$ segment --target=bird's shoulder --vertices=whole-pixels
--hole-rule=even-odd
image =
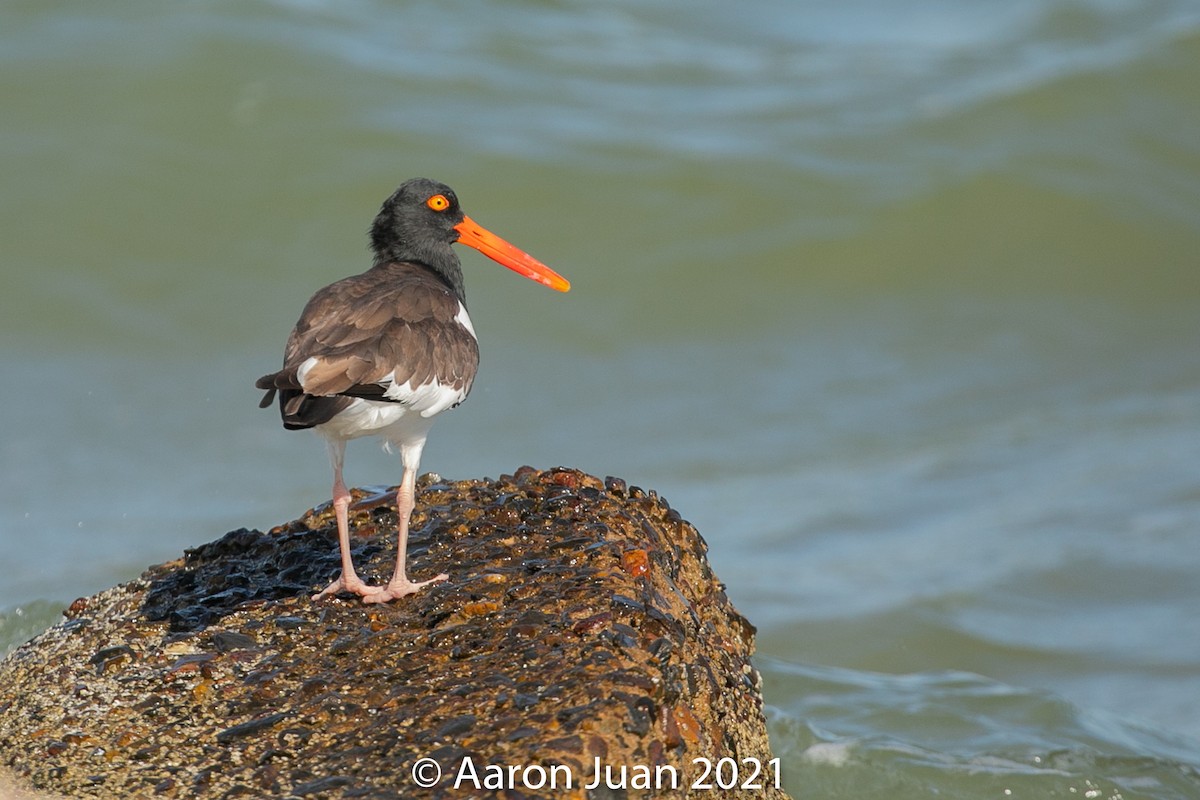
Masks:
[[[375,330],[397,321],[418,324],[430,320],[448,323],[461,311],[461,303],[447,284],[427,268],[419,264],[391,262],[379,265],[364,273],[342,279],[319,290],[308,301],[296,326],[297,332],[316,331],[320,340],[336,340],[336,331],[349,326],[359,330]]]

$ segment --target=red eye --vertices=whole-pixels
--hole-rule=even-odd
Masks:
[[[440,212],[447,210],[449,208],[450,204],[449,200],[442,194],[437,194],[427,199],[426,203],[427,207],[435,211]]]

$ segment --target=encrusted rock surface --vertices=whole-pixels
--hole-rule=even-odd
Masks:
[[[445,570],[450,580],[385,606],[363,606],[355,598],[310,602],[309,593],[337,574],[337,547],[332,511],[326,506],[266,533],[241,529],[146,572],[141,579],[74,602],[61,623],[0,661],[0,766],[29,786],[73,797],[302,798],[736,796],[777,798],[756,672],[750,664],[754,629],[732,606],[708,565],[701,535],[654,493],[573,471],[523,469],[497,480],[446,482],[429,475],[420,481],[410,547],[410,574],[416,579]],[[352,514],[357,564],[366,579],[386,580],[393,558],[395,514],[392,495],[357,492]],[[761,788],[715,791],[690,788],[705,769],[724,761],[726,783],[735,762],[745,782],[757,759]],[[418,787],[412,770],[433,771],[432,758],[443,775],[431,788]]]

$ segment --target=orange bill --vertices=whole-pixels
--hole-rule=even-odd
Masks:
[[[464,217],[463,221],[454,227],[459,234],[459,242],[475,249],[504,266],[528,278],[558,291],[565,292],[569,290],[570,282],[533,257],[480,226],[468,217]]]

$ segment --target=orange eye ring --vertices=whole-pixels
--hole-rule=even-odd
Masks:
[[[425,203],[427,207],[434,211],[439,212],[446,211],[450,206],[450,202],[445,195],[440,194],[436,194],[427,199]]]

